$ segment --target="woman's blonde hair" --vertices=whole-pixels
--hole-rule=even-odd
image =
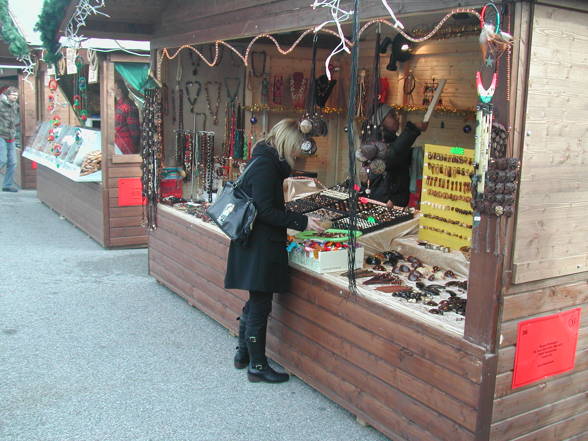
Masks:
[[[272,128],[265,139],[265,141],[277,150],[280,158],[286,160],[291,167],[294,167],[294,161],[301,151],[301,146],[305,139],[303,134],[299,129],[299,125],[297,120],[288,118],[280,121],[272,127]]]

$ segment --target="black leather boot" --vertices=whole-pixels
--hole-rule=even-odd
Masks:
[[[246,338],[247,308],[247,303],[242,310],[242,315],[236,319],[239,320],[239,330],[237,351],[234,357],[234,365],[236,369],[243,369],[247,367],[250,361],[249,354],[247,347]]]
[[[279,383],[289,381],[289,375],[284,373],[280,373],[271,368],[268,363],[265,353],[265,335],[260,335],[265,333],[265,326],[264,329],[259,331],[259,335],[251,335],[247,341],[247,345],[251,359],[248,368],[248,380],[251,382],[256,382]]]

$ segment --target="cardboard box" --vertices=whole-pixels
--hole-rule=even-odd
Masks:
[[[333,251],[319,252],[318,259],[314,257],[314,253],[305,251],[303,247],[298,247],[289,253],[289,262],[297,264],[317,273],[322,273],[340,271],[346,271],[348,268],[348,253],[347,249]],[[356,248],[355,269],[363,267],[364,253],[364,247]]]

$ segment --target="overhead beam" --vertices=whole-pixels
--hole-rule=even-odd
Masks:
[[[152,48],[176,47],[186,44],[193,44],[255,36],[261,33],[274,33],[309,28],[330,19],[330,14],[325,8],[313,10],[308,0],[249,1],[226,0],[222,2],[211,2],[188,0],[177,1],[174,8],[163,9],[161,23],[156,29],[152,42]],[[394,10],[399,16],[417,13],[442,11],[457,7],[481,7],[483,2],[477,0],[402,0],[394,2]],[[361,20],[389,16],[380,0],[362,0]],[[353,3],[347,0],[342,7],[351,8]]]

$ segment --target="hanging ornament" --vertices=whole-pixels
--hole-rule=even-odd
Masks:
[[[493,73],[491,84],[489,88],[487,89],[483,86],[481,77],[481,73],[478,71],[476,74],[476,82],[477,90],[480,101],[484,103],[488,103],[492,101],[495,92],[497,81],[497,72]]]

